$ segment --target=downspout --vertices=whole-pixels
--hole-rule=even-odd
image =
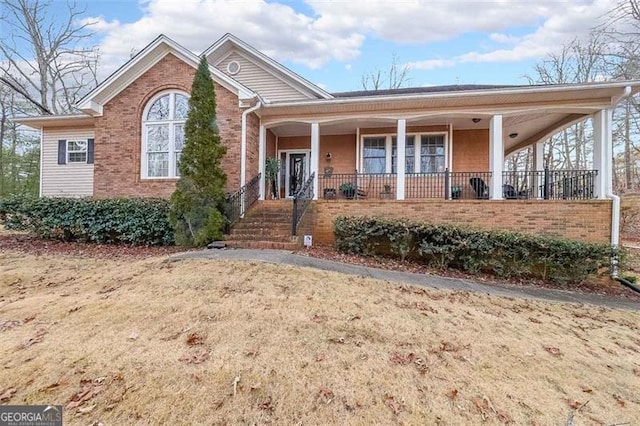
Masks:
[[[609,175],[606,179],[606,189],[605,196],[612,201],[611,243],[612,253],[610,267],[610,274],[611,278],[634,291],[640,293],[640,288],[629,281],[619,276],[619,244],[620,222],[620,197],[613,193],[612,180],[612,160],[611,155],[613,151],[613,141],[609,130],[608,129],[607,144],[607,172]],[[631,86],[626,86],[622,95],[618,98],[616,103],[628,97],[631,93]],[[609,116],[609,129],[612,120]]]
[[[242,113],[241,120],[241,164],[240,185],[241,189],[246,183],[246,164],[247,142],[247,115],[257,110],[262,106],[262,102],[258,101],[256,105],[246,110]]]

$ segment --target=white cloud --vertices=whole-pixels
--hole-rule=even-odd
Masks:
[[[425,44],[436,41],[448,40],[469,33],[485,33],[491,41],[505,45],[499,49],[471,51],[458,57],[417,61],[410,65],[416,69],[435,69],[453,66],[457,62],[487,62],[514,61],[542,57],[576,35],[584,34],[608,11],[614,7],[617,0],[540,0],[533,2],[498,0],[492,2],[461,0],[441,2],[410,0],[391,2],[387,0],[353,0],[347,1],[305,0],[312,13],[299,12],[285,2],[277,3],[260,0],[146,0],[140,3],[144,15],[135,22],[108,21],[99,17],[96,29],[104,36],[101,45],[101,70],[103,74],[122,64],[132,52],[142,48],[162,32],[196,53],[204,50],[226,32],[230,32],[277,60],[300,63],[316,69],[333,60],[350,62],[358,58],[366,38],[375,38],[397,43]],[[507,34],[514,28],[532,28],[530,33],[519,38]]]
[[[455,66],[456,61],[447,59],[429,59],[431,60],[426,60],[414,62],[410,62],[406,64],[410,69],[429,70],[439,69],[444,68]]]
[[[515,44],[521,40],[519,37],[513,36],[507,34],[499,33],[493,33],[489,35],[490,40],[502,44]]]
[[[232,33],[277,60],[289,60],[307,65],[312,68],[318,68],[333,59],[345,61],[358,57],[365,35],[347,29],[340,31],[326,31],[319,26],[317,19],[297,12],[290,6],[258,0],[243,1],[223,0],[151,0],[143,4],[143,16],[135,22],[125,23],[115,21],[109,22],[101,18],[89,18],[99,21],[95,29],[105,34],[101,44],[102,64],[109,71],[124,62],[133,50],[139,50],[162,32],[187,48],[196,52],[202,51],[227,32]]]
[[[346,64],[345,66],[345,70],[349,72],[352,70],[352,64],[348,63],[350,64]]]

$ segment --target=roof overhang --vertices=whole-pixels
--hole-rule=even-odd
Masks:
[[[18,117],[13,118],[10,120],[22,125],[37,129],[48,128],[73,127],[93,127],[95,120],[92,116],[84,114],[78,114],[74,115],[60,115],[54,116],[50,115],[42,116]]]
[[[94,116],[100,116],[104,105],[112,99],[145,72],[151,68],[167,55],[172,54],[181,60],[195,68],[199,65],[200,57],[164,35],[160,35],[126,63],[112,74],[93,90],[76,103],[76,107],[87,114]],[[238,96],[240,102],[255,99],[256,94],[241,84],[222,73],[213,66],[209,66],[209,70],[214,81]]]

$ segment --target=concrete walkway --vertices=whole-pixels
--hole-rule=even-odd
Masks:
[[[344,263],[295,254],[290,251],[276,250],[230,249],[214,249],[181,253],[169,257],[168,261],[177,261],[185,259],[243,260],[314,268],[318,269],[368,277],[391,282],[417,285],[439,289],[462,291],[505,297],[533,299],[574,303],[582,303],[621,309],[640,310],[640,303],[626,299],[567,291],[515,285],[493,284],[489,285],[468,279],[448,278],[431,275],[406,272],[400,272]]]

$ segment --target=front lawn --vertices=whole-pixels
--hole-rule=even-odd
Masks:
[[[2,404],[64,404],[66,424],[199,424],[481,424],[565,424],[572,415],[576,424],[631,424],[640,418],[640,312],[503,298],[394,285],[366,278],[308,269],[255,263],[194,260],[167,263],[164,255],[126,253],[105,259],[95,253],[36,254],[5,247],[0,253],[0,397]]]

